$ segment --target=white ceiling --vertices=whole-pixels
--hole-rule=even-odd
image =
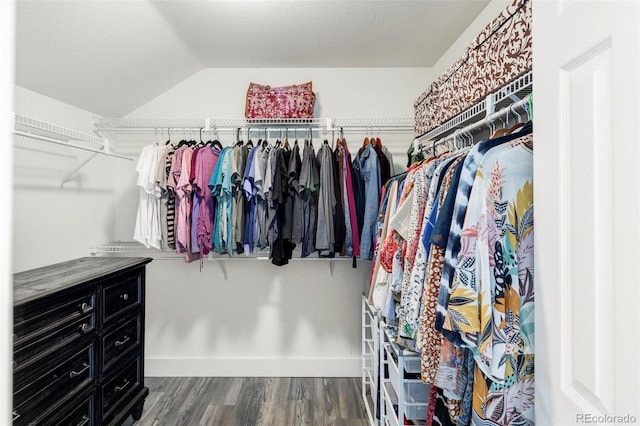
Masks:
[[[18,85],[104,116],[121,117],[202,69],[212,67],[238,68],[309,67],[429,67],[434,64],[487,4],[490,0],[456,0],[388,1],[362,0],[340,1],[331,0],[219,1],[123,1],[85,0],[79,1],[19,0],[17,5],[16,66],[16,81]]]

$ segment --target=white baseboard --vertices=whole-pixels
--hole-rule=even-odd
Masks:
[[[350,358],[179,358],[145,358],[145,376],[152,377],[359,377],[362,373],[362,360],[360,356]]]

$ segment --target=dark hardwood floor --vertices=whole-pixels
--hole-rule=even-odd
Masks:
[[[146,400],[142,417],[135,425],[140,426],[168,425],[173,426],[192,426],[207,425],[240,426],[266,425],[273,426],[315,425],[364,426],[368,425],[365,409],[361,397],[360,378],[215,378],[181,377],[179,378],[145,378],[145,384],[150,388],[150,393]]]

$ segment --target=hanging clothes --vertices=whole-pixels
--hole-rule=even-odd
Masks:
[[[176,232],[177,236],[176,243],[176,251],[185,254],[185,262],[191,262],[197,258],[192,256],[191,243],[192,239],[191,232],[192,194],[192,187],[189,179],[191,171],[191,162],[194,150],[191,146],[182,146],[181,165],[179,168],[179,176],[175,187],[177,208],[178,211],[176,225]]]
[[[334,228],[335,224],[334,220],[336,211],[336,199],[334,179],[334,164],[332,152],[326,140],[318,152],[317,155],[320,166],[320,180],[318,198],[318,214],[315,245],[316,249],[322,257],[329,257],[335,250],[335,239]]]
[[[208,186],[220,156],[220,151],[211,147],[204,147],[198,151],[196,159],[193,185],[194,199],[200,199],[198,203],[194,202],[194,215],[197,219],[195,223],[197,242],[201,256],[208,254],[213,248],[213,242],[212,238],[213,234],[214,211],[214,199]],[[198,205],[197,212],[197,216],[195,215],[196,205]]]
[[[357,179],[358,192],[361,198],[360,201],[363,205],[360,207],[362,220],[362,224],[360,228],[360,255],[362,259],[373,259],[375,229],[378,213],[381,185],[380,166],[377,154],[374,147],[369,143],[365,147],[353,160],[354,173],[358,176]]]
[[[339,200],[340,200],[343,213],[343,217],[338,226],[341,227],[344,222],[344,241],[340,251],[340,255],[345,256],[359,256],[359,231],[357,226],[357,222],[351,165],[351,158],[345,139],[339,139],[335,151],[336,169],[338,173],[338,188],[336,193],[340,193]],[[336,240],[340,239],[337,231],[336,236]],[[336,215],[340,214],[337,210]]]
[[[302,240],[304,217],[303,208],[300,191],[300,182],[302,163],[298,141],[296,140],[290,156],[288,172],[288,195],[291,202],[291,214],[290,221],[286,216],[285,236],[290,236],[290,241],[294,244],[300,244]],[[290,234],[289,231],[289,224],[290,226]]]
[[[474,421],[487,420],[505,424],[521,423],[533,419],[534,378],[533,311],[534,292],[533,283],[533,172],[532,137],[530,134],[491,150],[482,157],[469,200],[461,237],[461,246],[456,263],[451,297],[458,302],[448,305],[443,328],[457,332],[473,354],[476,368],[473,410]]]
[[[139,199],[134,232],[134,239],[149,248],[150,247],[158,249],[162,249],[162,232],[160,226],[160,193],[156,178],[159,153],[159,147],[156,145],[147,145],[143,149],[136,165],[136,171],[138,172],[137,185],[139,188]]]
[[[233,149],[231,167],[232,200],[232,210],[233,246],[233,253],[244,253],[245,214],[246,198],[243,186],[243,178],[249,153],[248,147],[242,143],[238,143]]]
[[[268,251],[275,263],[286,264],[299,243],[302,258],[315,253],[320,257],[350,256],[357,257],[372,258],[378,233],[376,211],[381,195],[381,176],[387,177],[393,169],[391,155],[378,139],[372,139],[353,159],[342,138],[333,149],[326,140],[316,153],[310,141],[305,141],[304,150],[296,143],[291,147],[278,141],[274,147],[263,141],[255,146],[238,142],[232,146],[213,145],[183,140],[176,146],[154,144],[145,149],[137,166],[141,191],[135,239],[148,246],[161,249],[172,248],[189,262],[213,252],[230,255]]]
[[[269,159],[271,148],[266,141],[263,144],[263,150],[259,158],[258,169],[256,169],[256,185],[259,189],[258,195],[256,228],[256,247],[261,250],[267,248],[269,245],[267,236],[268,234],[268,194],[272,180],[269,164]]]
[[[231,147],[225,147],[221,153],[209,183],[209,188],[216,201],[216,210],[214,218],[214,225],[212,238],[214,251],[220,254],[231,254],[234,246],[229,244],[232,240],[232,223],[231,219],[232,211],[231,165]]]
[[[412,166],[407,172],[386,182],[382,190],[376,226],[377,230],[369,300],[384,315],[388,336],[402,347],[421,353],[421,380],[431,385],[428,424],[481,424],[504,425],[534,423],[533,269],[532,126],[528,123],[518,133],[480,142],[472,147],[430,158]]]
[[[295,245],[291,243],[290,239],[284,239],[284,220],[287,197],[288,171],[288,156],[282,148],[275,148],[273,153],[274,161],[273,170],[274,174],[273,181],[273,187],[270,196],[270,201],[276,214],[271,225],[274,229],[274,238],[270,245],[270,256],[272,264],[279,266],[287,264],[292,255],[293,249]]]
[[[309,141],[305,141],[299,183],[301,204],[303,213],[302,234],[302,249],[301,256],[306,257],[315,251],[316,246],[315,242],[316,235],[318,207],[318,192],[320,184],[319,166],[315,154],[313,147]]]
[[[157,163],[156,180],[160,194],[160,227],[162,238],[161,249],[171,249],[175,248],[170,241],[173,237],[173,213],[169,209],[170,198],[173,198],[173,194],[168,190],[167,183],[168,173],[170,169],[170,159],[175,149],[170,145],[159,145],[159,149]],[[171,217],[171,232],[169,226],[169,221]],[[169,162],[167,168],[167,161]]]
[[[355,257],[360,255],[360,244],[359,231],[357,221],[357,216],[354,190],[352,160],[347,145],[346,140],[343,139],[341,148],[344,152],[343,157],[343,168],[344,180],[343,185],[346,196],[345,201],[345,206],[349,206],[347,210],[345,207],[345,224],[351,236],[351,249],[348,245],[346,248],[346,254]]]
[[[203,199],[197,195],[193,186],[193,183],[195,179],[197,157],[202,148],[198,146],[193,149],[193,153],[191,161],[189,181],[191,185],[192,193],[191,191],[192,205],[190,230],[191,232],[191,253],[201,253],[198,241],[197,228],[198,219],[200,212],[200,201]]]
[[[175,151],[175,147],[169,145],[165,160],[165,175],[161,191],[163,191],[163,199],[166,199],[166,233],[167,239],[166,246],[168,249],[175,250],[175,190],[168,184],[170,178],[172,162]]]
[[[256,177],[256,170],[255,165],[257,161],[255,156],[259,156],[262,148],[259,142],[258,145],[250,151],[245,168],[243,180],[243,189],[245,193],[246,203],[245,211],[244,236],[243,242],[244,246],[244,253],[248,255],[253,253],[255,245],[254,242],[254,236],[256,229],[255,225],[257,204],[257,194],[258,190],[255,183]]]

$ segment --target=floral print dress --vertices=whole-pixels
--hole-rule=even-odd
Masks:
[[[458,333],[467,348],[472,351],[475,362],[473,390],[473,423],[489,425],[517,425],[534,424],[534,376],[533,307],[534,302],[533,219],[532,134],[491,149],[480,161],[470,197],[461,237],[461,245],[455,268],[453,290],[450,296],[443,328]]]

